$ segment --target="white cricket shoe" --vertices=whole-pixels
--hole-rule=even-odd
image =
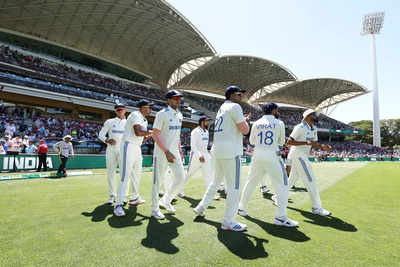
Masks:
[[[179,194],[178,192],[178,197],[182,198],[186,197],[185,196],[184,192],[180,192]]]
[[[248,216],[247,212],[244,210],[238,209],[238,215],[243,216],[241,217],[245,217]]]
[[[245,231],[247,230],[247,226],[248,225],[237,222],[233,222],[235,223],[225,224],[221,224],[221,229],[224,230],[231,231],[235,231],[240,232]]]
[[[125,212],[122,205],[116,205],[113,212],[115,216],[119,217],[126,216]]]
[[[331,215],[331,212],[322,208],[312,208],[312,213],[315,214],[322,216],[327,216]]]
[[[131,206],[137,206],[145,203],[147,201],[140,198],[142,197],[138,197],[134,199],[131,199],[128,204]]]
[[[151,217],[153,217],[158,220],[162,220],[166,218],[165,217],[161,212],[162,211],[157,210],[159,211],[152,211]]]
[[[271,191],[270,190],[270,189],[267,188],[267,186],[261,186],[260,188],[260,192],[263,194],[265,194]]]
[[[197,207],[193,209],[194,213],[199,217],[205,217],[205,213],[203,209],[202,211],[201,209]]]
[[[106,204],[113,204],[115,201],[115,197],[113,196],[109,196],[111,197],[107,200]]]
[[[272,200],[274,205],[277,206],[278,206],[278,204],[277,195],[275,194],[271,196],[271,200]]]
[[[175,214],[176,210],[175,209],[171,204],[172,203],[165,203],[164,199],[162,197],[159,201],[159,206],[166,209],[169,212]]]
[[[296,221],[290,219],[286,217],[281,217],[279,218],[275,218],[274,220],[274,224],[279,226],[292,227],[297,227],[299,223]]]

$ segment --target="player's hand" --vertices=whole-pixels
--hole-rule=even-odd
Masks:
[[[174,155],[169,151],[169,150],[165,152],[165,156],[166,156],[168,162],[170,163],[174,163],[175,159],[176,159]]]
[[[245,118],[246,122],[248,122],[249,123],[252,117],[252,114],[250,113],[246,115]]]
[[[327,151],[331,150],[331,146],[329,145],[322,144],[321,146],[323,150]]]
[[[113,139],[108,139],[106,142],[111,145],[115,145],[116,143],[117,142]]]
[[[201,156],[199,159],[201,163],[204,163],[205,161],[204,156]]]

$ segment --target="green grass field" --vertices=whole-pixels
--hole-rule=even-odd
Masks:
[[[269,198],[265,198],[257,191],[250,202],[249,217],[245,218],[238,216],[238,220],[248,224],[248,231],[243,233],[220,231],[220,222],[224,212],[225,200],[214,201],[205,219],[195,220],[192,209],[200,200],[204,192],[203,181],[198,177],[190,181],[185,191],[189,197],[176,202],[177,215],[168,215],[165,221],[157,221],[149,218],[151,211],[151,173],[143,173],[140,193],[148,202],[137,208],[129,208],[126,218],[117,218],[112,215],[112,207],[104,204],[107,197],[107,184],[105,175],[77,176],[64,179],[37,179],[0,182],[0,266],[246,266],[400,266],[400,163],[321,163],[312,165],[319,180],[323,206],[334,213],[329,217],[322,217],[311,214],[308,193],[301,190],[295,192],[291,191],[288,215],[301,223],[295,230],[272,225],[275,208]],[[247,167],[242,167],[243,184],[247,176]],[[300,180],[297,185],[302,186]]]

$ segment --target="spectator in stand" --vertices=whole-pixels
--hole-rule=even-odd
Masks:
[[[16,137],[10,140],[7,144],[7,154],[10,155],[18,155],[20,151],[20,149],[22,145],[22,139],[21,139],[19,134],[16,134]]]
[[[6,133],[7,131],[10,136],[14,136],[14,135],[16,131],[16,127],[13,121],[14,120],[10,120],[8,124],[6,126]]]
[[[40,172],[43,165],[43,171],[47,171],[47,159],[48,147],[44,140],[42,138],[40,141],[40,144],[37,149],[36,152],[38,155],[39,160],[38,167],[37,171]]]
[[[28,144],[28,146],[26,146],[25,151],[26,154],[35,154],[35,153],[37,149],[37,148],[33,143],[33,141],[29,141]]]
[[[29,145],[29,139],[28,135],[25,135],[22,141],[23,144],[28,147]]]
[[[2,155],[6,154],[6,149],[4,148],[6,148],[5,144],[5,140],[3,139],[1,139],[0,142],[0,155]]]

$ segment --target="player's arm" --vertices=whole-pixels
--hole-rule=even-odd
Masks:
[[[142,136],[147,137],[152,135],[152,131],[151,130],[143,131],[141,125],[137,124],[136,124],[133,126],[134,130],[136,136]]]
[[[255,123],[254,122],[251,128],[249,140],[249,142],[251,145],[255,145],[257,140],[257,131],[256,133],[257,124]]]
[[[69,150],[70,148],[70,153],[73,160],[74,158],[75,157],[72,143],[70,143]]]
[[[104,123],[104,124],[101,130],[100,130],[98,138],[103,142],[107,144],[109,144],[113,145],[117,142],[114,139],[108,138],[107,139],[106,135],[109,131],[111,127],[111,126],[108,120]]]
[[[284,121],[280,121],[280,135],[278,140],[278,144],[279,146],[283,146],[285,142],[285,126],[283,122]]]
[[[192,152],[193,150],[194,155],[198,155],[199,157],[200,162],[204,163],[205,161],[204,155],[201,152],[202,141],[202,137],[200,133],[201,132],[196,131],[196,132],[192,134],[191,138],[193,141],[193,145],[191,146]]]
[[[240,106],[241,105],[235,105],[232,110],[232,117],[240,133],[244,134],[242,135],[247,135],[249,132],[249,127],[248,122],[250,121],[251,115],[249,114],[245,117],[244,118],[242,110]]]
[[[152,137],[154,141],[160,148],[165,154],[166,158],[167,158],[168,162],[172,163],[175,161],[175,157],[168,149],[163,142],[161,138],[161,130],[164,123],[163,120],[161,113],[157,113],[154,121],[153,128]]]

